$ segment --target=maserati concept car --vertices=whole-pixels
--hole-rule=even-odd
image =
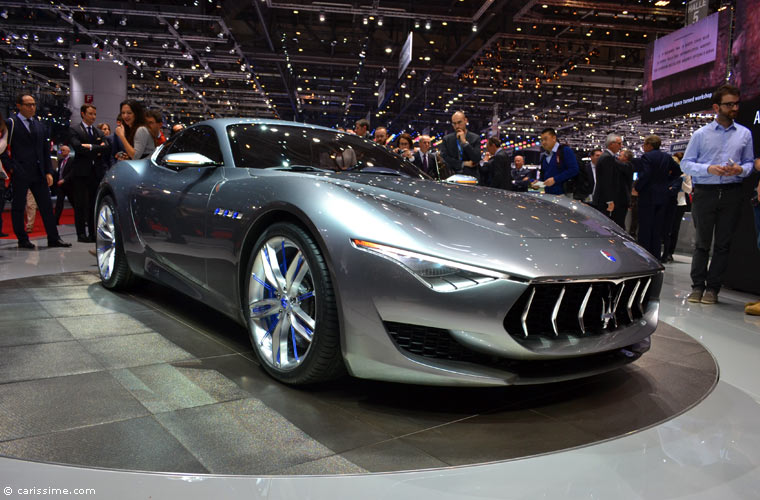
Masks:
[[[358,377],[419,384],[485,386],[540,383],[592,375],[624,365],[646,352],[657,323],[663,267],[608,218],[566,197],[528,194],[435,181],[406,161],[373,142],[327,128],[287,122],[252,119],[221,119],[199,123],[172,138],[148,158],[117,163],[99,186],[97,201],[97,261],[102,284],[109,289],[138,288],[141,279],[156,280],[245,324],[261,366],[273,377],[288,384],[308,384],[348,374]]]

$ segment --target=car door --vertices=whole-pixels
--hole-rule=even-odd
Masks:
[[[138,235],[147,249],[146,272],[160,280],[178,286],[175,281],[178,276],[200,287],[205,286],[206,278],[204,255],[207,206],[210,194],[218,183],[223,181],[223,168],[211,166],[195,167],[169,162],[168,156],[175,153],[198,153],[222,165],[223,158],[216,133],[212,127],[205,125],[198,125],[182,132],[165,145],[150,161],[148,175],[143,176],[140,184],[134,188],[132,201]],[[164,270],[171,272],[168,276]]]

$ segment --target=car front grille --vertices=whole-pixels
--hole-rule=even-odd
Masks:
[[[605,334],[630,325],[641,318],[646,310],[652,292],[655,275],[623,279],[571,281],[531,284],[511,308],[504,320],[504,325],[510,336],[519,341],[582,337]]]

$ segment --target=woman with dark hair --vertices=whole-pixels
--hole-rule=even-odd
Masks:
[[[143,105],[137,101],[133,100],[128,100],[120,103],[120,112],[121,124],[116,127],[115,132],[115,136],[119,139],[124,152],[117,153],[116,157],[121,160],[126,159],[141,159],[151,154],[155,149],[153,138],[149,130],[145,125],[145,114]]]
[[[393,151],[400,155],[404,158],[411,161],[413,157],[413,139],[410,134],[406,133],[402,133],[399,137],[397,141],[397,148]]]

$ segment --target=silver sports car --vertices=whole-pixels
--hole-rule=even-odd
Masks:
[[[97,260],[103,285],[112,289],[139,285],[140,277],[162,283],[212,307],[246,325],[261,366],[276,379],[293,385],[330,380],[346,372],[357,377],[421,384],[490,386],[549,382],[600,373],[633,361],[648,349],[650,336],[657,326],[662,266],[604,215],[562,196],[534,195],[436,181],[380,145],[336,130],[295,123],[252,119],[225,119],[202,122],[172,138],[147,159],[121,162],[111,169],[99,189],[97,203]]]

